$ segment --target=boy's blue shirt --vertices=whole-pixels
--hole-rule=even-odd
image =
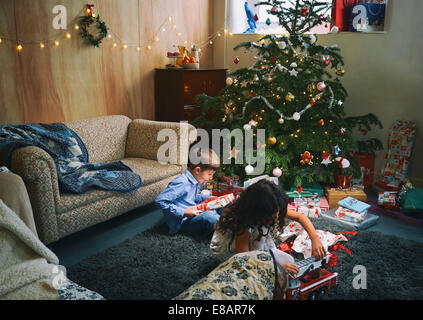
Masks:
[[[183,222],[188,218],[183,216],[186,208],[200,204],[210,197],[210,195],[203,195],[199,193],[199,185],[197,180],[193,176],[187,168],[184,173],[177,177],[172,181],[171,181],[162,193],[155,199],[155,203],[163,212],[165,221],[169,227],[170,234],[173,234],[179,231]]]

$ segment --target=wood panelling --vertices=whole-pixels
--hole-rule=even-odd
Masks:
[[[121,48],[111,48],[114,42],[120,43],[117,38],[104,40],[100,48],[86,45],[72,26],[66,30],[72,34],[71,40],[65,39],[65,30],[55,30],[51,24],[56,15],[52,13],[53,6],[61,4],[67,8],[68,25],[77,17],[82,14],[82,10],[87,2],[78,0],[0,0],[0,36],[28,41],[59,38],[60,47],[47,46],[41,51],[37,44],[24,44],[23,51],[17,54],[15,42],[4,40],[0,44],[0,123],[62,122],[114,114],[122,114],[134,118],[154,119],[154,69],[163,67],[169,62],[165,55],[167,51],[173,50],[172,45],[181,44],[186,40],[198,44],[204,42],[213,31],[213,0],[106,0],[88,1],[95,5],[94,10],[122,41],[129,44],[145,44],[152,39],[165,19],[170,15],[182,36],[178,37],[175,31],[159,32],[160,41],[152,45],[152,50],[148,51],[144,45],[138,53],[135,47]],[[213,63],[212,46],[207,46],[202,49],[201,64],[202,68],[211,68]]]

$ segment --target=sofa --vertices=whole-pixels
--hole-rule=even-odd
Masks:
[[[187,123],[160,122],[140,119],[132,120],[126,116],[115,115],[64,123],[79,135],[88,150],[90,163],[98,162],[121,161],[142,177],[142,186],[137,190],[126,192],[93,189],[83,194],[63,193],[59,191],[56,167],[52,157],[45,151],[40,148],[32,146],[17,149],[13,152],[11,160],[11,170],[21,176],[25,183],[29,194],[38,235],[41,241],[46,245],[76,232],[153,202],[156,197],[167,185],[174,178],[185,171],[188,157],[189,145],[196,140],[196,129]],[[169,153],[173,152],[178,156],[173,163],[163,164],[159,163],[157,157],[158,151],[164,142],[158,141],[158,132],[163,129],[171,129],[176,133],[176,137],[182,137],[178,143],[168,143]]]

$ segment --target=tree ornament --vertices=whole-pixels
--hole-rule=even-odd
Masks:
[[[290,67],[292,68],[296,68],[299,66],[294,62],[292,63],[291,63]]]
[[[325,152],[322,154],[322,158],[325,159],[320,163],[322,164],[327,166],[327,165],[331,163],[331,158],[329,153]]]
[[[293,70],[289,71],[289,74],[292,76],[297,77],[298,73],[295,69],[291,69]]]
[[[317,85],[317,89],[320,91],[321,91],[325,90],[326,86],[326,84],[322,81],[323,82],[319,82]]]
[[[272,172],[273,176],[278,177],[278,179],[281,175],[282,177],[282,171],[279,167],[275,167],[277,168],[274,168]]]
[[[266,23],[269,27],[270,26],[271,22],[270,18],[267,18]]]
[[[340,154],[341,150],[339,146],[337,145],[335,146],[333,146],[332,149],[333,149],[332,152],[333,154],[338,155]]]
[[[307,85],[307,90],[309,93],[313,93],[316,89],[316,85],[313,83]]]
[[[340,134],[344,134],[346,130],[346,128],[341,128],[340,130]]]
[[[302,160],[299,162],[302,164],[313,165],[313,162],[311,161],[314,157],[309,151],[305,151],[302,155],[301,153]]]
[[[229,86],[233,84],[233,79],[230,77],[229,76],[226,80],[226,84]]]
[[[282,125],[282,123],[283,125],[285,121],[282,117],[278,119],[278,123]]]
[[[276,13],[278,12],[278,10],[276,6],[274,6],[271,8],[271,12]]]
[[[331,30],[331,33],[338,33],[339,32],[339,28],[337,26],[333,26]]]
[[[322,118],[319,122],[320,125],[323,126],[324,126],[325,123],[323,119]]]
[[[301,117],[300,113],[296,112],[293,114],[293,118],[295,121],[299,121]]]
[[[270,145],[275,145],[277,141],[277,140],[276,138],[272,136],[273,137],[268,137],[267,139],[267,143]]]
[[[240,62],[240,59],[237,57],[235,57],[233,61],[236,65],[237,64]]]
[[[256,13],[253,18],[255,21],[258,21],[259,19],[258,15]]]
[[[251,120],[251,122],[250,120],[248,124],[252,127],[256,127],[257,126],[257,122],[255,120]]]
[[[250,166],[252,165],[248,165],[245,167],[245,171],[247,175],[252,175],[254,172],[254,167]]]
[[[336,73],[337,75],[342,77],[343,75],[344,77],[345,71],[343,67],[342,67],[338,69],[337,68]]]
[[[291,93],[289,91],[285,97],[286,101],[291,102],[295,99],[295,96]]]
[[[287,46],[286,42],[282,41],[278,43],[279,48],[283,50],[285,50]]]
[[[337,157],[335,160],[340,163],[338,164],[340,168],[345,169],[349,167],[350,167],[350,163],[349,160],[346,159],[342,157]]]
[[[325,65],[325,66],[329,66],[329,65],[331,62],[330,58],[328,56],[327,58],[323,60],[323,61]]]
[[[363,136],[367,135],[368,131],[366,129],[362,129],[364,130],[361,130],[361,132]]]
[[[303,188],[299,186],[298,185],[297,190],[298,194],[301,194],[303,190]]]
[[[312,107],[316,102],[316,101],[313,97],[309,102],[309,103]]]
[[[308,7],[304,7],[300,9],[300,15],[303,17],[307,17],[309,14],[309,9]]]
[[[92,10],[93,5],[86,4],[86,15],[81,17],[80,18],[80,22],[79,29],[81,30],[81,34],[82,38],[87,40],[90,44],[96,47],[100,47],[102,40],[107,37],[108,31],[106,24],[101,20],[99,15],[95,15]],[[96,37],[88,31],[88,28],[96,22],[96,27],[99,32],[97,37]]]

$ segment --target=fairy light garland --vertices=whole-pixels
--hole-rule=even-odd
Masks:
[[[177,27],[170,15],[164,19],[151,39],[143,42],[129,42],[125,41],[111,28],[107,27],[107,37],[103,39],[112,41],[111,48],[123,48],[121,49],[135,48],[137,52],[141,52],[142,47],[143,48],[148,51],[152,50],[154,45],[160,41],[161,35],[165,32],[173,31],[178,38],[182,37],[183,33],[177,30]],[[70,31],[59,31],[54,37],[46,39],[34,40],[21,40],[16,37],[12,38],[3,34],[0,34],[0,45],[2,45],[4,41],[9,41],[16,44],[16,51],[20,53],[28,45],[36,45],[41,50],[42,50],[48,47],[59,47],[61,43],[62,38],[69,40],[73,38]],[[224,34],[228,33],[226,29],[222,28],[208,36],[206,40],[198,45],[197,46],[200,52],[203,47],[214,44],[215,39],[220,37]],[[78,22],[82,14],[87,13],[87,7],[85,6],[71,22],[66,26],[66,30],[72,29],[76,31],[80,32],[81,28]],[[191,41],[185,40],[180,44],[188,45]],[[93,17],[97,17],[91,6],[90,10]]]

